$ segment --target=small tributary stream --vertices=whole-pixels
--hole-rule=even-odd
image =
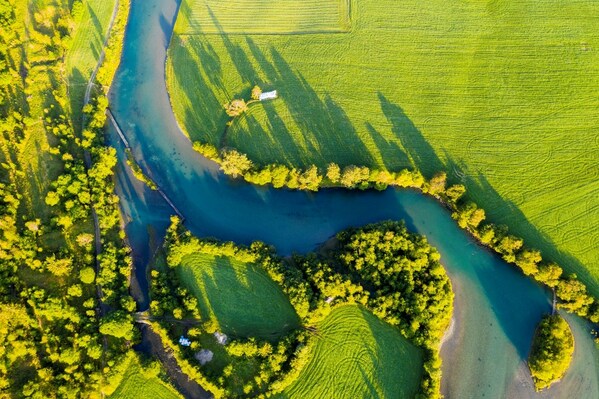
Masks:
[[[344,228],[388,219],[405,220],[408,228],[426,236],[442,255],[442,262],[451,278],[456,296],[454,324],[442,348],[443,368],[442,390],[447,398],[599,398],[599,356],[585,322],[575,317],[567,317],[575,332],[577,346],[572,366],[564,380],[542,395],[535,393],[525,364],[536,325],[543,314],[551,311],[551,294],[473,241],[451,218],[449,213],[438,202],[415,191],[390,189],[383,192],[360,192],[335,189],[309,193],[255,187],[246,183],[233,181],[221,174],[215,164],[200,157],[180,130],[172,112],[165,83],[165,57],[180,0],[133,0],[122,61],[110,93],[111,108],[138,161],[185,217],[185,224],[194,234],[245,244],[258,240],[274,245],[282,255],[310,251]],[[120,162],[117,174],[117,189],[136,268],[133,289],[140,307],[146,309],[148,288],[146,266],[154,250],[160,243],[173,210],[158,193],[147,188],[133,177],[124,162]],[[125,159],[122,143],[114,129],[109,127],[109,143],[116,147],[121,161]]]

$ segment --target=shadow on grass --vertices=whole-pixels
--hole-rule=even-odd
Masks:
[[[247,271],[241,270],[233,264],[228,257],[218,256],[212,260],[213,264],[201,263],[193,263],[186,266],[193,275],[185,282],[198,299],[203,317],[215,317],[224,332],[230,336],[248,338],[253,336],[272,341],[276,341],[289,331],[297,327],[297,317],[290,303],[282,304],[289,309],[282,314],[274,309],[281,310],[279,305],[271,303],[273,307],[273,312],[270,319],[261,318],[268,314],[269,305],[266,299],[255,302],[257,293],[268,294],[259,280],[262,270],[254,270],[254,266],[247,264]],[[283,295],[278,286],[274,282],[269,281],[277,291],[277,295]],[[294,322],[284,314],[295,317]],[[197,268],[198,274],[193,273],[193,268]],[[271,298],[276,301],[282,298]],[[198,283],[199,278],[203,283]]]
[[[485,209],[487,220],[496,224],[506,224],[511,234],[523,238],[526,247],[539,249],[545,260],[557,262],[563,269],[566,274],[575,273],[587,286],[593,295],[599,295],[599,282],[580,261],[568,253],[558,250],[555,242],[531,223],[519,207],[513,202],[502,197],[482,173],[469,173],[463,162],[457,161],[446,155],[447,163],[447,170],[459,175],[469,194],[469,198],[477,202],[479,206]]]

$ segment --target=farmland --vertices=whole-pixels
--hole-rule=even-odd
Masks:
[[[147,398],[164,399],[177,399],[182,397],[175,389],[160,379],[156,372],[161,369],[158,363],[153,364],[154,371],[149,368],[144,369],[136,355],[129,355],[130,360],[119,385],[113,394],[108,397],[111,399],[130,399],[143,397]]]
[[[251,30],[236,25],[235,15],[223,9],[190,13],[189,8],[205,7],[210,1],[184,1],[175,35],[171,44],[167,69],[167,82],[177,117],[190,139],[238,148],[260,164],[276,162],[303,167],[313,163],[322,168],[331,162],[397,169],[415,165],[428,177],[437,170],[446,169],[452,180],[464,182],[472,199],[486,209],[489,220],[508,225],[513,233],[524,238],[527,246],[538,248],[589,284],[594,294],[599,294],[599,250],[594,244],[599,237],[596,226],[599,221],[599,166],[597,141],[599,68],[597,21],[586,17],[597,11],[594,2],[495,2],[491,4],[430,2],[353,1],[350,8],[351,28],[347,33],[293,34],[296,28],[277,25],[278,34],[273,36],[271,15],[279,14],[281,23],[291,12],[283,2],[269,3],[271,8],[252,19]],[[280,98],[271,102],[251,105],[248,113],[234,122],[223,138],[227,118],[221,105],[233,98],[247,97],[253,85],[279,90]],[[196,30],[192,31],[184,16],[194,15]],[[244,2],[255,7],[259,0]]]
[[[278,398],[373,398],[412,398],[417,393],[422,371],[422,352],[402,337],[397,330],[378,319],[369,312],[354,305],[337,308],[319,325],[319,335],[309,362],[301,372],[297,380],[282,393]]]
[[[184,257],[179,272],[180,279],[183,285],[187,286],[199,301],[199,305],[202,315],[217,321],[223,332],[238,337],[257,337],[265,339],[275,339],[298,327],[299,321],[288,299],[275,282],[270,279],[267,274],[254,265],[241,262],[236,259],[222,256],[217,257],[207,254],[199,253]]]

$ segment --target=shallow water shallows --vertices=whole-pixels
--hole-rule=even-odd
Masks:
[[[584,322],[574,317],[570,318],[577,340],[577,349],[572,368],[562,383],[543,395],[535,394],[525,363],[536,324],[543,314],[550,311],[550,300],[546,291],[473,241],[464,231],[460,230],[447,211],[433,199],[411,190],[367,191],[324,190],[315,194],[260,188],[231,180],[219,173],[215,165],[199,156],[179,129],[171,109],[164,79],[165,55],[179,3],[174,0],[133,0],[122,62],[111,90],[111,108],[131,145],[134,154],[145,171],[155,180],[185,217],[185,224],[196,236],[213,237],[245,244],[257,239],[276,246],[280,254],[311,251],[343,228],[389,219],[404,219],[409,229],[425,235],[442,255],[442,262],[452,280],[456,294],[455,330],[443,346],[443,390],[447,398],[537,398],[547,396],[554,398],[570,398],[575,391],[576,398],[599,398],[599,357]],[[138,287],[134,287],[141,307],[147,307],[147,285],[145,267],[153,249],[160,242],[172,211],[160,196],[134,179],[121,161],[117,174],[117,189],[135,262]],[[124,159],[123,148],[113,128],[109,128],[109,140],[118,150],[120,160]]]

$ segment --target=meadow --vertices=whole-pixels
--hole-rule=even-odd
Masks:
[[[487,211],[488,220],[509,226],[512,233],[524,238],[527,246],[542,250],[546,258],[559,262],[567,271],[576,272],[596,296],[599,292],[599,230],[599,142],[597,133],[599,96],[599,21],[588,16],[597,12],[598,5],[587,1],[460,3],[378,0],[352,1],[349,8],[351,19],[347,33],[296,34],[297,13],[284,2],[245,1],[249,8],[262,10],[251,17],[251,27],[240,25],[237,14],[248,11],[214,7],[210,0],[184,0],[169,51],[167,80],[174,111],[185,132],[193,140],[238,148],[259,164],[278,163],[302,167],[314,164],[323,169],[329,162],[364,165],[395,170],[415,166],[428,177],[438,170],[446,170],[452,181],[466,184],[470,197]],[[222,104],[234,98],[247,98],[253,85],[279,90],[280,99],[254,105],[225,132],[226,117]],[[321,2],[322,13],[330,19],[330,2]],[[287,30],[280,24],[290,20]],[[280,16],[274,26],[272,15]]]
[[[155,365],[156,369],[151,371],[144,369],[136,355],[129,355],[130,360],[128,366],[125,370],[121,382],[112,395],[109,396],[110,399],[127,399],[142,398],[165,399],[180,399],[182,397],[174,388],[163,381],[156,375],[155,371],[159,369],[159,365]]]
[[[99,59],[115,4],[117,0],[83,0],[78,8],[77,15],[77,29],[73,32],[71,46],[65,57],[65,66],[68,82],[68,88],[73,124],[78,129],[81,124],[81,115],[87,83]]]
[[[377,318],[370,312],[355,305],[347,305],[335,309],[317,328],[317,339],[312,350],[310,361],[301,371],[297,380],[288,387],[278,398],[335,398],[339,399],[372,398],[413,398],[418,390],[422,374],[423,353],[400,335],[399,331]]]
[[[253,337],[270,340],[274,340],[299,327],[299,320],[288,299],[277,284],[263,271],[257,266],[239,261],[233,258],[221,256],[216,257],[209,254],[197,253],[185,256],[182,260],[181,267],[177,268],[182,285],[190,289],[198,300],[202,316],[217,321],[221,332],[238,338]]]

